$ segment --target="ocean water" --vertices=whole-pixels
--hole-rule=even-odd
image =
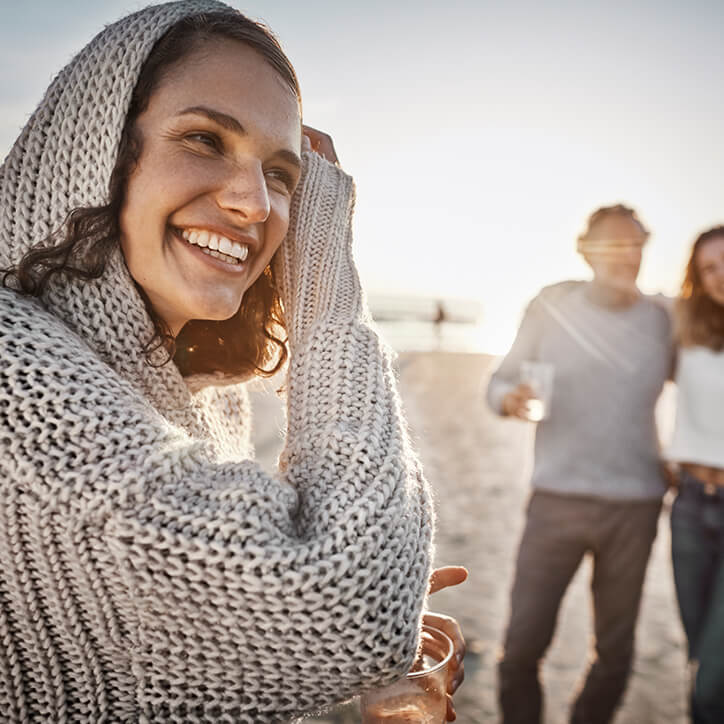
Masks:
[[[487,353],[484,327],[481,323],[463,322],[445,322],[437,323],[430,321],[406,320],[376,320],[376,326],[384,339],[395,351],[402,352],[440,351],[461,353]]]
[[[398,352],[417,351],[436,351],[486,353],[482,306],[477,300],[427,297],[380,295],[372,295],[369,299],[369,304],[378,329],[389,345]]]

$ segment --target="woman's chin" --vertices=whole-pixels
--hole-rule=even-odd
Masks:
[[[229,319],[237,313],[240,307],[241,299],[229,302],[230,301],[207,304],[203,304],[195,305],[190,311],[192,312],[188,319],[207,321],[224,321]]]
[[[225,321],[233,317],[238,310],[238,307],[227,313],[219,312],[219,309],[212,312],[201,313],[194,317],[194,319],[202,321],[209,321],[218,322]]]

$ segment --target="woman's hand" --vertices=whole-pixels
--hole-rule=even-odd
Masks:
[[[327,160],[334,164],[339,165],[339,163],[331,136],[307,125],[303,126],[302,150],[313,151],[317,153]]]
[[[503,398],[501,405],[503,414],[509,416],[518,417],[519,419],[528,420],[527,413],[527,402],[535,397],[535,392],[528,384],[520,383],[512,390],[507,393]]]
[[[466,649],[465,642],[459,623],[452,617],[443,614],[428,612],[423,615],[423,623],[432,626],[441,630],[449,636],[453,643],[453,655],[449,668],[447,691],[447,721],[455,721],[456,715],[453,704],[452,696],[462,683],[464,678],[464,658]],[[447,587],[460,584],[466,580],[468,573],[463,566],[447,566],[433,571],[430,578],[429,594],[433,593]]]
[[[680,484],[681,470],[680,465],[676,462],[665,460],[661,462],[661,467],[664,479],[667,483],[669,488],[676,490],[678,489]]]

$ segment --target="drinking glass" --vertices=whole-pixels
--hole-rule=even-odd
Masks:
[[[447,699],[446,694],[448,675],[448,668],[454,649],[452,641],[445,633],[434,627],[425,625],[422,629],[421,638],[421,649],[411,670],[404,678],[382,688],[371,691],[361,697],[360,704],[363,724],[444,724],[447,710]]]
[[[526,402],[526,416],[529,421],[538,422],[548,417],[550,413],[550,406],[553,390],[554,368],[552,364],[543,362],[526,360],[521,363],[520,374],[520,381],[531,387],[535,396]]]

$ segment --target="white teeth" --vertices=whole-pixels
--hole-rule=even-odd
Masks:
[[[181,231],[181,236],[190,243],[201,247],[207,254],[223,260],[229,263],[242,262],[248,257],[249,249],[248,245],[236,241],[232,241],[224,236],[204,230],[190,229],[185,229]]]
[[[230,254],[241,261],[243,261],[246,259],[248,252],[248,247],[237,242],[233,242]]]
[[[212,256],[230,264],[235,264],[239,263],[235,258],[217,251],[208,248],[204,248],[202,251],[208,255]]]

